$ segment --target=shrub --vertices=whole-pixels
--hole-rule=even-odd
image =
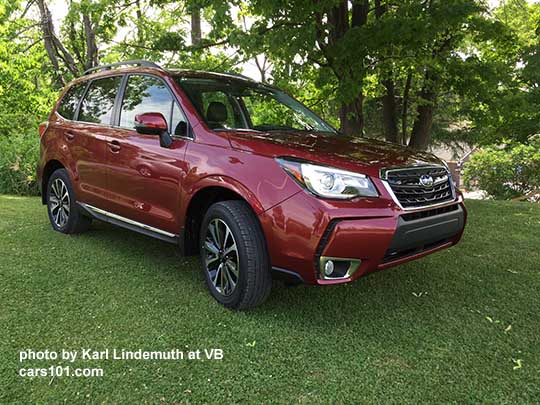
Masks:
[[[496,199],[508,199],[524,195],[536,190],[540,190],[540,139],[531,139],[528,144],[510,142],[502,147],[489,146],[474,154],[469,162],[464,167],[464,182],[467,187],[476,186],[488,193]]]
[[[29,131],[26,133],[9,135],[0,135],[0,193],[23,195],[39,195],[39,189],[36,180],[36,168],[39,157],[39,140],[36,127],[35,131]]]

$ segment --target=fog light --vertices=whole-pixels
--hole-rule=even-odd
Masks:
[[[328,280],[337,280],[349,278],[357,271],[361,264],[361,259],[330,257],[320,256],[319,267],[320,272],[319,277]]]
[[[334,271],[334,264],[332,260],[330,260],[326,262],[324,270],[326,276],[330,276]]]

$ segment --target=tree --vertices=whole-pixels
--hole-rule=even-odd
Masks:
[[[28,9],[21,6],[21,2],[0,0],[0,146],[0,193],[36,194],[38,189],[35,179],[35,167],[39,154],[39,142],[37,142],[37,128],[40,121],[45,120],[56,95],[55,91],[51,89],[52,77],[48,72],[47,56],[37,23],[28,17]]]
[[[524,0],[511,0],[491,13],[482,0],[406,0],[395,2],[383,0],[254,0],[247,2],[208,0],[65,0],[70,8],[67,16],[56,28],[53,24],[47,0],[31,0],[8,2],[4,0],[5,8],[20,10],[13,14],[14,21],[26,19],[40,42],[50,65],[47,74],[53,77],[58,88],[72,77],[98,64],[143,57],[169,66],[224,71],[236,70],[243,61],[254,60],[263,80],[284,87],[341,129],[346,135],[380,137],[418,149],[425,149],[433,141],[464,140],[479,142],[514,136],[523,139],[538,130],[539,93],[538,5],[530,5]],[[32,50],[37,49],[33,40],[21,37],[18,42]],[[36,9],[39,19],[26,13]]]
[[[247,36],[237,35],[233,43],[254,56],[259,55],[261,46],[283,65],[293,69],[298,69],[298,59],[315,64],[322,69],[329,69],[336,78],[336,93],[340,99],[339,116],[342,131],[350,135],[363,133],[363,104],[364,98],[362,82],[365,76],[363,45],[356,46],[353,58],[350,54],[351,48],[347,47],[347,39],[353,31],[361,29],[367,23],[369,11],[369,0],[360,0],[350,3],[345,0],[335,3],[314,1],[310,2],[300,1],[283,2],[279,1],[260,1],[252,1],[248,8],[249,14],[256,19]]]
[[[191,43],[194,47],[200,45],[202,37],[201,20],[201,7],[197,4],[193,4],[191,7]]]
[[[238,35],[232,42],[254,56],[262,47],[275,62],[278,77],[281,72],[300,79],[311,66],[316,66],[320,76],[315,80],[334,87],[339,106],[340,127],[348,135],[374,134],[364,113],[366,104],[378,99],[380,103],[375,112],[380,115],[382,132],[387,141],[405,143],[414,148],[424,149],[430,144],[433,125],[441,95],[462,91],[453,87],[453,73],[468,66],[466,50],[470,38],[492,41],[487,34],[495,34],[493,27],[498,22],[489,16],[484,2],[475,0],[405,0],[397,3],[379,0],[343,1],[278,1],[252,1],[246,8],[255,20],[247,38]]]
[[[495,13],[496,18],[511,31],[510,45],[503,47],[493,49],[481,48],[482,57],[493,59],[504,73],[504,80],[499,81],[494,88],[497,94],[490,100],[490,108],[484,112],[479,112],[472,118],[485,128],[481,135],[483,141],[492,142],[499,142],[503,139],[516,139],[525,143],[532,135],[540,133],[540,4],[529,4],[524,0],[515,0],[511,2],[505,2]]]
[[[71,54],[65,47],[56,34],[50,11],[45,1],[46,0],[37,0],[36,3],[38,7],[41,21],[41,30],[42,32],[44,45],[58,81],[63,87],[67,82],[62,74],[60,68],[59,60],[61,59],[72,74],[77,75],[79,71]]]

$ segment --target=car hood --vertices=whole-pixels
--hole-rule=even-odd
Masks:
[[[392,167],[418,166],[429,164],[443,165],[442,161],[430,153],[417,151],[395,144],[367,138],[352,137],[322,133],[288,132],[284,131],[267,133],[253,132],[235,132],[229,134],[231,146],[236,149],[271,157],[294,157],[347,170],[358,171],[373,176],[378,176],[380,169]]]

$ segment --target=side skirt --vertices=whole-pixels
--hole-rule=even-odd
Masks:
[[[138,222],[129,219],[109,212],[85,203],[77,202],[78,206],[91,217],[101,221],[109,223],[158,239],[175,244],[179,244],[179,235],[173,234],[145,224]]]

